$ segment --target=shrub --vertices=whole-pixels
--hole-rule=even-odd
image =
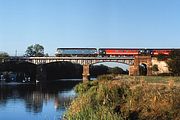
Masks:
[[[76,86],[75,85],[75,89],[74,87],[76,93],[81,94],[82,94],[91,88],[91,87],[99,85],[98,84],[98,82],[96,81],[88,81],[90,82],[81,83]]]

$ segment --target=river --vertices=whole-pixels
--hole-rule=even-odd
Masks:
[[[75,97],[75,93],[73,89],[74,86],[80,82],[81,81],[72,80],[69,80],[65,81],[58,81],[46,84],[41,85],[39,84],[35,85],[31,84],[1,84],[0,87],[0,120],[61,120],[62,117],[71,100]]]

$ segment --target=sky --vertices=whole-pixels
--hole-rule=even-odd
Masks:
[[[4,51],[11,55],[15,55],[17,50],[17,55],[24,55],[27,47],[34,44],[39,44],[44,46],[45,52],[51,55],[55,55],[56,48],[67,47],[76,47],[111,48],[180,48],[180,0],[0,0],[0,51]]]

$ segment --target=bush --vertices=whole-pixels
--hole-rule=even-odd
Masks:
[[[167,59],[167,56],[163,54],[159,54],[157,57],[158,61],[163,61]]]
[[[91,87],[99,85],[98,84],[98,82],[96,81],[88,81],[90,82],[81,83],[76,86],[75,85],[75,89],[74,87],[76,93],[81,94],[82,94],[89,90]]]
[[[170,60],[168,61],[169,69],[173,74],[173,75],[180,76],[180,50],[173,50],[175,51],[171,52],[170,56]]]
[[[110,74],[108,75],[102,75],[97,77],[97,80],[113,80],[115,76],[114,74]]]

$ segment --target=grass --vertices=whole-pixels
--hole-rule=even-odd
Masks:
[[[66,120],[85,120],[83,119],[90,120],[134,120],[138,119],[143,120],[155,120],[159,119],[164,120],[178,120],[180,117],[180,86],[175,84],[179,84],[179,77],[155,77],[151,76],[147,77],[136,76],[138,77],[130,76],[121,76],[109,75],[107,76],[103,76],[99,77],[97,81],[91,81],[79,84],[75,88],[75,90],[78,94],[77,98],[74,99],[67,111],[64,118]]]

